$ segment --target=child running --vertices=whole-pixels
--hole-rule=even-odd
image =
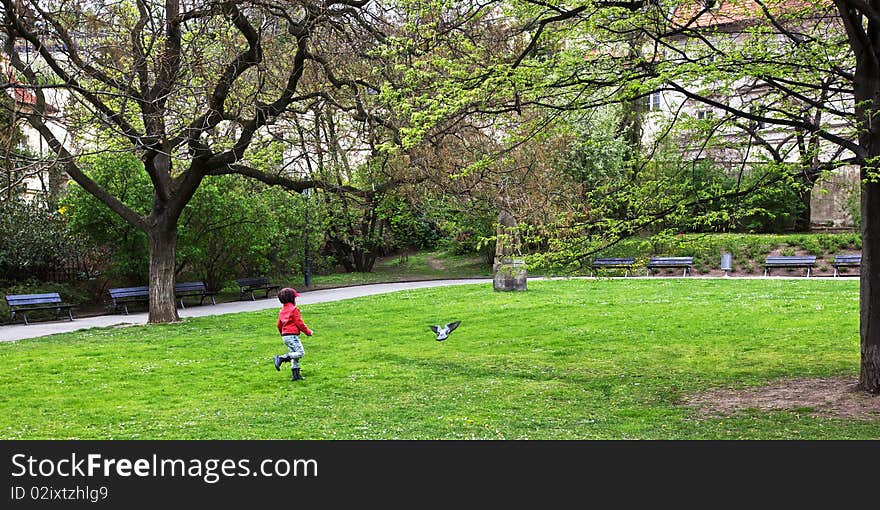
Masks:
[[[299,359],[304,356],[304,350],[298,335],[302,333],[312,337],[313,331],[308,328],[303,321],[300,312],[295,303],[296,299],[299,295],[293,288],[283,288],[278,292],[277,296],[282,305],[277,323],[277,328],[289,352],[283,355],[273,356],[274,366],[280,372],[280,365],[290,360],[292,369],[291,381],[304,380],[305,378],[300,374]]]

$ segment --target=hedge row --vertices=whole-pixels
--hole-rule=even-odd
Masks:
[[[686,234],[628,239],[595,254],[595,257],[635,257],[638,265],[645,265],[651,256],[694,256],[694,273],[707,273],[720,267],[721,253],[729,253],[733,256],[734,272],[751,273],[763,271],[762,263],[767,255],[817,255],[817,270],[823,271],[829,268],[835,254],[858,254],[861,248],[861,237],[857,232],[842,233],[794,234]]]

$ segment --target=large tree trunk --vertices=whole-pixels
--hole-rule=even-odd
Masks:
[[[860,175],[862,188],[861,201],[861,212],[862,260],[860,270],[860,352],[861,356],[859,382],[859,389],[875,394],[880,393],[880,185],[877,181],[879,168],[877,163],[880,156],[880,126],[875,120],[880,114],[880,68],[877,64],[874,49],[880,47],[880,33],[875,21],[869,23],[870,45],[865,46],[863,39],[857,38],[852,42],[857,62],[854,84],[855,116],[859,130],[859,145],[863,150]],[[849,31],[854,32],[851,13],[842,2],[836,1]],[[871,5],[876,7],[878,0],[872,0]]]
[[[176,222],[167,221],[156,223],[148,234],[150,242],[150,264],[149,285],[150,289],[149,302],[149,323],[164,323],[178,320],[176,302],[174,289],[175,285],[175,258],[177,238],[177,229]]]
[[[862,216],[862,255],[860,284],[860,319],[861,361],[859,381],[859,388],[872,393],[880,393],[880,183],[873,183],[864,177],[867,172],[863,167],[863,186],[861,206]]]

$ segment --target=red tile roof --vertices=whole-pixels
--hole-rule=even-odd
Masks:
[[[29,106],[36,106],[37,102],[36,96],[32,91],[25,87],[15,85],[19,83],[11,69],[7,72],[8,78],[8,83],[12,86],[6,89],[9,96],[18,104]],[[51,104],[47,103],[46,106],[46,113],[58,113],[60,110]]]
[[[765,17],[762,6],[754,0],[714,0],[714,5],[706,10],[706,0],[685,0],[674,9],[671,18],[675,25],[695,28],[716,27]],[[762,0],[762,3],[773,16],[777,15],[830,4],[830,0]]]

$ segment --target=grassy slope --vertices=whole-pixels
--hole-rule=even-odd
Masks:
[[[492,266],[481,257],[472,255],[453,255],[443,251],[428,251],[409,254],[404,256],[398,255],[381,258],[377,261],[371,273],[336,273],[328,275],[313,275],[313,287],[318,288],[345,285],[416,280],[479,277],[492,277]],[[286,278],[292,282],[302,282],[301,275],[296,275]]]
[[[284,352],[274,327],[276,310],[189,320],[182,324],[95,330],[0,345],[0,438],[145,438],[438,439],[442,438],[569,439],[622,438],[675,439],[779,438],[880,438],[878,422],[812,418],[807,411],[745,413],[735,418],[701,420],[677,403],[681,395],[709,387],[755,385],[786,376],[857,375],[858,360],[858,281],[629,279],[531,282],[527,293],[495,293],[486,285],[421,290],[303,307],[304,318],[317,334],[304,340],[303,383],[289,383],[289,370],[279,373],[271,366],[270,355]],[[463,325],[444,343],[435,342],[427,325],[461,319]]]

